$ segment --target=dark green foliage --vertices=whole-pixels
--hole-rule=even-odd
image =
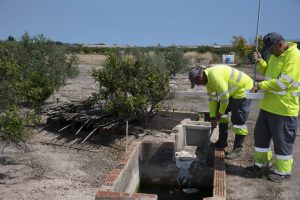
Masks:
[[[25,142],[27,138],[31,135],[31,133],[30,129],[25,126],[31,121],[27,117],[23,117],[18,108],[14,106],[10,106],[0,117],[0,124],[1,128],[0,133],[0,141],[9,142],[17,144]]]
[[[232,44],[232,48],[236,56],[238,56],[240,60],[240,64],[242,64],[249,63],[247,64],[253,63],[252,56],[252,55],[255,50],[256,45],[255,44],[249,45],[245,39],[241,36],[233,36]],[[258,51],[261,52],[263,45],[262,36],[259,36],[258,39]]]
[[[91,53],[108,55],[112,53],[116,53],[122,51],[126,51],[126,52],[130,51],[134,51],[138,49],[142,51],[152,51],[159,52],[165,54],[166,54],[171,51],[175,48],[178,49],[184,53],[191,51],[196,51],[200,53],[204,53],[209,52],[219,55],[225,54],[229,54],[233,50],[228,46],[224,47],[222,46],[218,47],[210,46],[198,46],[194,48],[188,47],[86,47],[79,44],[71,45],[67,45],[68,44],[65,45],[68,50],[69,51],[75,53],[82,53],[91,54]]]
[[[40,107],[45,100],[69,78],[76,76],[79,73],[77,65],[77,57],[67,54],[65,47],[56,45],[55,43],[41,35],[36,36],[31,38],[27,32],[22,37],[20,41],[8,41],[0,42],[0,141],[16,143],[24,142],[31,132],[28,127],[34,125],[40,121],[39,113]],[[26,102],[26,109],[24,106]]]
[[[7,109],[10,105],[15,104],[21,99],[20,94],[19,88],[21,88],[21,75],[20,77],[21,72],[19,67],[11,60],[0,57],[0,112]]]
[[[159,54],[153,53],[136,52],[132,54],[124,56],[117,56],[115,53],[108,56],[107,61],[103,70],[94,71],[93,76],[100,86],[100,90],[99,94],[101,98],[106,101],[108,110],[124,119],[127,119],[132,117],[136,117],[142,121],[147,126],[148,121],[156,112],[159,109],[161,101],[166,98],[169,93],[169,77],[170,73],[166,67],[166,63],[163,56]]]
[[[229,47],[221,47],[205,46],[199,46],[196,51],[200,53],[204,53],[209,52],[219,55],[226,54],[228,54],[233,50]]]
[[[62,46],[57,45],[53,42],[42,35],[35,36],[31,38],[28,33],[25,33],[19,42],[9,43],[3,43],[2,47],[2,51],[0,51],[0,56],[3,58],[13,59],[18,67],[20,79],[20,91],[27,102],[36,107],[40,106],[54,91],[64,84],[66,79],[76,76],[79,72],[77,66],[77,57],[70,55],[68,55],[66,49]]]
[[[189,62],[189,61],[183,58],[184,54],[183,50],[173,47],[175,48],[172,48],[167,52],[165,56],[167,60],[167,65],[169,70],[172,75],[174,75],[179,72],[182,72],[187,69]]]

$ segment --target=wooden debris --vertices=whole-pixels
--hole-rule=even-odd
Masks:
[[[103,109],[99,107],[90,107],[88,108],[79,103],[71,103],[64,103],[52,105],[47,105],[44,107],[43,114],[48,116],[48,121],[51,121],[51,123],[59,123],[57,124],[64,127],[57,131],[60,132],[68,128],[72,125],[81,127],[76,131],[75,136],[79,134],[83,129],[88,130],[93,130],[85,138],[82,143],[86,141],[94,132],[100,128],[103,130],[109,130],[117,127],[125,123],[124,121],[119,118],[108,113]],[[130,121],[134,119],[130,119]]]
[[[76,136],[81,130],[81,129],[92,119],[88,119],[79,129],[75,134]]]
[[[60,132],[66,129],[72,125],[73,124],[70,124],[60,129],[58,132]]]
[[[90,131],[90,135],[89,133],[88,136],[80,143],[84,143],[96,130],[101,126],[96,127],[91,133]]]

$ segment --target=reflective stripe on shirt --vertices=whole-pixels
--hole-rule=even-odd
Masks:
[[[243,74],[240,70],[238,76],[238,77],[236,81],[238,84],[240,82]]]
[[[286,90],[287,88],[283,82],[279,79],[275,79],[277,83],[280,87],[282,90]]]
[[[210,101],[217,101],[218,99],[218,97],[213,97],[208,99]]]
[[[272,93],[280,95],[286,95],[288,93],[286,91],[276,92],[272,91]]]
[[[220,103],[228,102],[229,101],[228,97],[227,99],[220,99]]]
[[[293,91],[292,96],[299,96],[300,95],[300,91],[298,92],[294,92]]]
[[[282,74],[280,77],[285,80],[289,82],[294,86],[292,87],[298,88],[300,86],[300,82],[295,82],[293,78],[285,74]]]
[[[229,90],[227,90],[223,92],[220,94],[220,96],[224,96],[228,94],[229,92]]]
[[[290,77],[284,74],[283,75],[282,73],[281,78],[290,82],[293,86],[293,87],[298,88],[300,86],[300,82],[294,82],[294,80]],[[286,90],[287,89],[283,82],[281,80],[277,79],[275,79],[279,86],[284,90]],[[272,91],[266,91],[269,92],[280,95],[287,95],[287,91],[282,91],[278,92]],[[300,95],[300,91],[296,92],[292,92],[292,96],[298,96]],[[271,80],[273,79],[267,76],[265,76],[265,80]]]
[[[206,93],[210,96],[217,96],[217,93],[215,92],[210,92],[212,93]]]

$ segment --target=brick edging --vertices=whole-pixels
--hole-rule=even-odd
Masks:
[[[106,199],[111,200],[131,200],[157,200],[157,196],[156,194],[152,194],[136,193],[132,193],[132,194],[120,192],[104,191],[97,191],[96,196],[96,200],[102,200]]]
[[[214,179],[213,198],[216,199],[226,199],[226,181],[225,162],[225,157],[224,150],[222,149],[217,148],[215,151],[215,162]]]
[[[118,164],[115,168],[111,170],[109,175],[106,178],[99,191],[96,192],[96,196],[95,199],[98,200],[129,200],[157,200],[158,198],[159,197],[155,194],[135,193],[118,192],[112,191],[113,186],[123,172],[124,168],[131,157],[133,153],[134,154],[141,142],[140,140],[133,140],[129,146],[128,146],[126,154],[124,154],[120,160],[119,158]]]

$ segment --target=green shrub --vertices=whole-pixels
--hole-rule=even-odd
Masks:
[[[32,133],[30,130],[27,126],[27,125],[31,119],[23,116],[22,116],[18,108],[14,106],[10,106],[0,117],[0,141],[5,142],[18,144],[20,143],[24,143]]]
[[[69,55],[65,47],[58,45],[54,42],[46,38],[42,35],[38,35],[31,38],[28,33],[24,33],[24,34],[19,42],[6,42],[1,44],[0,49],[0,58],[12,60],[18,65],[19,86],[18,90],[24,98],[24,100],[31,104],[34,107],[38,107],[56,90],[65,83],[67,79],[77,76],[79,72],[78,67],[78,58],[72,55]]]
[[[187,69],[189,62],[188,60],[184,58],[184,51],[183,51],[180,49],[175,47],[173,48],[172,48],[167,52],[165,56],[167,60],[167,66],[172,75],[176,75],[176,73],[181,72],[182,72]]]
[[[160,108],[161,102],[168,95],[170,90],[169,85],[169,78],[170,72],[167,70],[165,62],[162,55],[154,53],[134,52],[132,55],[118,56],[115,53],[108,56],[106,64],[102,70],[96,70],[93,72],[93,76],[100,86],[99,95],[101,99],[106,101],[106,104],[109,111],[124,119],[135,117],[139,119],[146,127],[149,120],[157,111]]]
[[[20,41],[8,40],[10,41],[0,42],[0,141],[12,142],[17,144],[25,141],[30,134],[29,126],[33,126],[40,122],[40,118],[39,113],[40,107],[47,98],[57,89],[64,84],[67,79],[74,77],[79,73],[77,62],[78,58],[69,54],[63,46],[55,43],[41,35],[35,36],[31,38],[27,32],[22,37]],[[24,105],[30,107],[25,109]]]

